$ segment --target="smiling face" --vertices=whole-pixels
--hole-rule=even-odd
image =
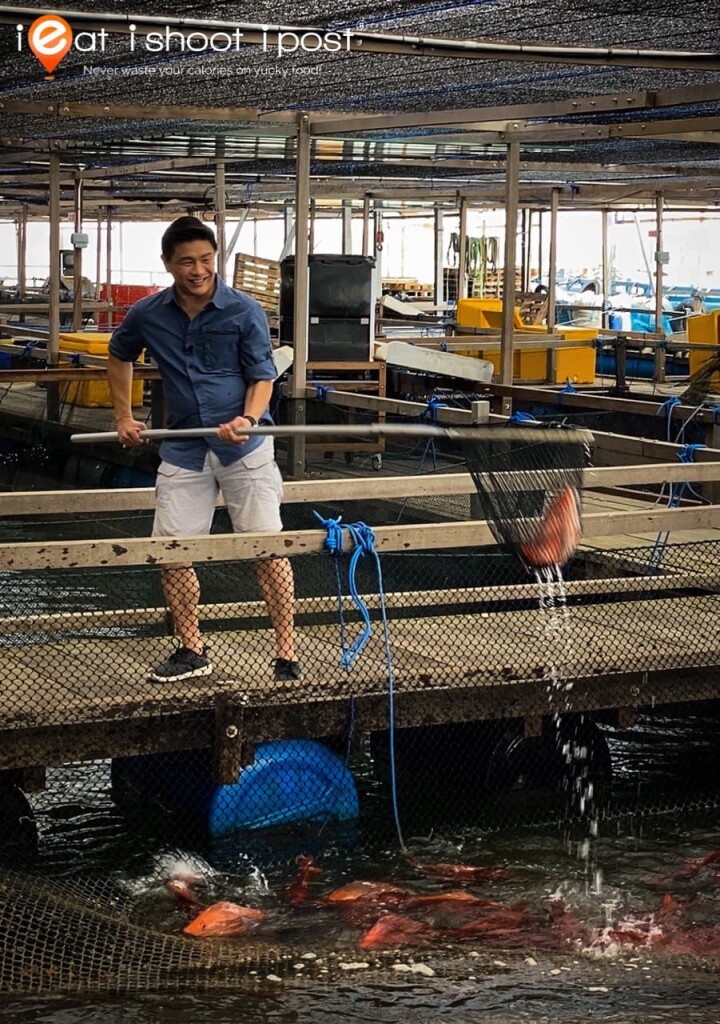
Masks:
[[[209,301],[212,297],[216,288],[215,269],[216,252],[210,242],[202,240],[177,243],[170,257],[162,257],[165,268],[173,277],[178,297],[193,304]]]

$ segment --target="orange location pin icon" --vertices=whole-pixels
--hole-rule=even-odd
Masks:
[[[28,31],[28,43],[33,53],[48,72],[47,79],[52,80],[52,73],[67,53],[72,45],[73,35],[71,27],[65,19],[58,15],[50,14],[37,18],[31,25]]]

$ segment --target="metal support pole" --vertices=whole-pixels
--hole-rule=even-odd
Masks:
[[[444,219],[442,207],[436,204],[434,215],[434,264],[435,268],[434,285],[434,304],[438,306],[442,305],[444,301],[444,272],[443,268],[444,252],[444,239],[443,235],[444,227]]]
[[[51,151],[49,159],[49,215],[50,219],[49,242],[49,288],[47,362],[48,367],[58,366],[59,360],[60,300],[60,155]],[[57,383],[49,383],[47,387],[46,400],[47,419],[54,421],[59,421],[59,391]]]
[[[224,158],[225,154],[225,137],[217,136],[215,142],[215,153],[217,161],[215,165],[215,210],[216,232],[218,249],[217,256],[217,266],[220,277],[224,279],[226,272],[227,259],[226,238],[226,199],[225,166]]]
[[[516,278],[516,253],[520,160],[520,148],[517,142],[507,144],[506,173],[504,270],[503,275],[503,293],[500,370],[501,383],[511,385],[513,380],[513,348]],[[501,408],[503,414],[508,415],[512,412],[512,399],[504,396]]]
[[[520,278],[522,291],[528,291],[528,211],[524,207],[520,212],[520,224],[521,262],[520,260],[521,272]]]
[[[342,255],[352,255],[352,200],[342,200]]]
[[[73,247],[73,315],[72,320],[73,330],[77,332],[82,329],[83,319],[83,249],[75,243]],[[82,173],[78,170],[74,177],[74,231],[76,235],[82,233],[83,227],[83,184]]]
[[[601,211],[602,223],[602,284],[603,300],[602,325],[605,329],[609,327],[610,271],[609,242],[609,210],[605,209]]]
[[[105,269],[106,281],[106,302],[112,303],[112,209],[109,205],[106,210],[106,265]],[[114,325],[114,312],[112,309],[107,311],[107,321],[108,329],[111,330]]]
[[[308,250],[311,255],[314,252],[315,244],[316,211],[316,199],[312,196],[310,200],[309,219],[308,246]]]
[[[460,199],[459,210],[459,239],[457,300],[467,297],[467,199]]]
[[[227,279],[227,275],[228,263],[237,245],[240,233],[249,213],[249,208],[244,208],[240,213],[232,235],[230,239],[226,244],[225,266],[223,278]]]
[[[373,242],[372,246],[375,263],[373,271],[375,282],[374,296],[380,296],[383,294],[382,287],[382,280],[383,272],[382,267],[383,243],[378,241],[383,232],[382,205],[381,201],[376,201],[373,216]]]
[[[544,211],[540,209],[538,212],[538,276],[541,283],[543,276],[544,259],[543,244],[543,235]]]
[[[371,208],[369,195],[365,195],[363,199],[363,221],[362,244],[362,255],[365,256],[369,255],[370,249],[370,218]]]
[[[286,247],[295,227],[293,205],[291,200],[286,200],[283,211],[284,219],[284,242]]]
[[[548,333],[553,333],[555,329],[556,317],[556,288],[557,266],[557,233],[558,219],[559,189],[553,188],[551,194],[549,262],[548,273],[548,300],[547,327]]]
[[[102,208],[98,206],[96,220],[97,218],[96,255],[95,290],[95,299],[100,301],[101,293],[101,273],[102,251]],[[100,323],[100,315],[99,312],[97,322]]]
[[[304,399],[307,375],[309,320],[309,279],[308,246],[310,184],[310,156],[311,140],[308,114],[302,112],[298,117],[295,204],[296,209],[295,228],[294,305],[294,358],[292,380],[292,400],[290,404],[290,419],[293,424],[300,425],[305,423],[305,403]],[[305,435],[298,435],[288,443],[288,474],[297,479],[303,478],[305,474]]]
[[[28,210],[27,205],[23,204],[20,216],[18,222],[18,270],[17,274],[18,290],[18,295],[20,299],[24,299],[26,292],[26,273]]]
[[[661,261],[664,257],[663,252],[663,230],[664,196],[662,192],[657,192],[656,197],[656,242],[655,265],[655,280],[654,284],[655,296],[655,329],[659,341],[663,334],[663,265]],[[665,381],[666,375],[666,349],[658,343],[655,349],[654,383],[661,383]]]

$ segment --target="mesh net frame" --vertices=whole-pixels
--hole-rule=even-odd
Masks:
[[[583,471],[590,463],[593,435],[583,430],[541,427],[533,429],[508,427],[492,432],[482,439],[474,440],[461,431],[456,435],[461,442],[468,469],[476,486],[480,508],[498,541],[507,549],[515,551],[525,561],[536,566],[566,563],[579,541],[580,493]]]

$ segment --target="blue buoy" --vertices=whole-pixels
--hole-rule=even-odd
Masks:
[[[306,822],[338,822],[352,820],[359,815],[358,797],[353,777],[341,758],[316,740],[291,740],[263,742],[256,747],[253,763],[242,770],[236,784],[217,785],[213,783],[210,751],[189,751],[116,759],[112,767],[113,793],[118,804],[131,815],[155,816],[158,811],[192,822],[210,836],[217,837],[241,830],[253,830]]]

